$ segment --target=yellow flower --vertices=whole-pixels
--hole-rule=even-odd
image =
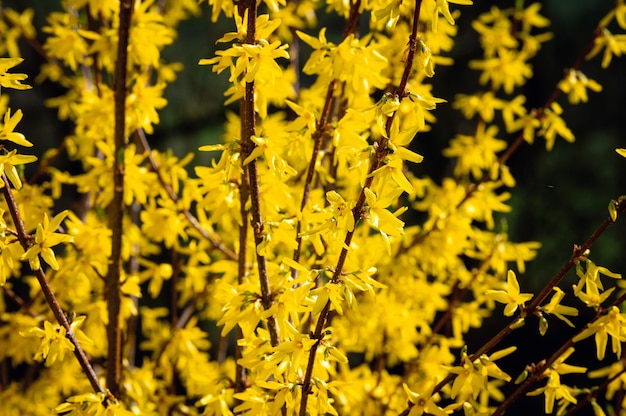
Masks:
[[[0,132],[0,140],[8,140],[19,145],[27,147],[32,147],[33,144],[27,140],[26,140],[24,135],[13,131],[23,116],[22,111],[18,109],[11,117],[10,113],[10,109],[7,110],[4,116],[4,122],[2,128]]]
[[[575,138],[573,134],[564,121],[560,116],[563,111],[559,103],[553,102],[548,110],[546,108],[544,116],[540,121],[541,128],[538,134],[546,139],[546,150],[552,150],[557,134],[569,142],[574,142]]]
[[[480,83],[484,85],[490,81],[493,89],[497,90],[503,87],[504,92],[508,94],[513,93],[515,87],[523,85],[532,75],[532,70],[531,65],[526,62],[530,58],[525,52],[520,53],[503,49],[500,49],[495,57],[479,60],[470,61],[469,68],[483,71],[479,79]]]
[[[41,342],[38,351],[34,358],[38,360],[46,360],[46,366],[49,366],[58,360],[62,361],[66,352],[74,351],[75,346],[66,336],[66,332],[65,328],[59,325],[54,325],[48,321],[44,321],[44,329],[36,327],[19,333],[25,337],[41,338]],[[86,317],[82,316],[72,322],[71,328],[78,342],[82,344],[89,344],[93,343],[79,328]]]
[[[523,306],[525,302],[531,299],[534,295],[527,293],[520,293],[520,287],[514,272],[509,269],[507,276],[507,281],[506,290],[489,290],[484,294],[488,297],[498,302],[505,304],[504,313],[505,316],[512,316],[519,306]]]
[[[563,298],[566,294],[559,288],[554,286],[553,290],[557,291],[556,292],[551,299],[548,305],[540,308],[545,312],[553,315],[567,323],[570,327],[574,327],[573,323],[563,315],[572,316],[578,316],[578,310],[572,307],[561,305],[560,303]]]
[[[561,383],[560,376],[565,374],[576,373],[584,373],[588,370],[583,367],[566,364],[564,362],[574,351],[574,347],[570,347],[563,355],[556,360],[544,374],[548,380],[545,386],[528,393],[529,396],[534,396],[543,393],[545,397],[545,414],[552,414],[555,400],[564,400],[570,403],[577,403],[575,396],[577,390]]]
[[[587,78],[581,71],[570,69],[564,79],[559,82],[558,87],[560,89],[568,95],[569,102],[572,104],[577,104],[580,102],[588,102],[587,89],[597,92],[602,91],[602,86],[594,80]]]
[[[21,90],[30,89],[31,86],[20,83],[27,78],[27,74],[7,74],[7,70],[17,65],[24,60],[21,58],[0,58],[0,86],[3,87],[16,89]]]
[[[593,322],[584,330],[573,339],[575,343],[595,334],[595,341],[598,361],[604,359],[609,335],[612,342],[612,350],[616,355],[618,359],[621,357],[621,343],[626,342],[626,335],[623,328],[626,326],[626,314],[621,313],[619,309],[615,306],[611,306],[607,314],[602,316]]]
[[[450,12],[449,7],[449,3],[457,4],[462,5],[471,5],[474,3],[470,0],[436,0],[436,12],[433,19],[434,26],[433,30],[437,31],[436,30],[438,14],[437,13],[441,13],[443,15],[450,25],[454,25],[455,22]]]
[[[22,187],[22,183],[16,167],[17,166],[36,161],[37,157],[30,155],[23,155],[17,154],[17,150],[13,150],[8,153],[0,156],[0,176],[2,173],[6,174],[11,183],[15,188],[19,189]],[[4,182],[0,183],[0,188],[5,186]]]
[[[37,225],[35,240],[35,244],[31,245],[29,249],[22,255],[22,260],[28,260],[32,270],[37,270],[41,267],[40,263],[39,254],[43,257],[44,261],[50,265],[55,270],[59,270],[59,265],[51,247],[64,242],[69,242],[73,241],[73,237],[69,235],[55,232],[68,214],[68,211],[63,211],[50,220],[45,212],[43,223]]]
[[[455,175],[460,176],[470,174],[476,179],[480,179],[484,171],[494,166],[498,159],[497,153],[507,148],[507,142],[496,137],[498,130],[497,126],[492,125],[488,126],[481,122],[477,127],[476,132],[473,136],[463,135],[460,134],[450,141],[450,147],[443,150],[443,155],[447,157],[456,157],[457,161],[454,171]]]
[[[378,196],[369,188],[365,188],[364,190],[368,208],[368,222],[375,229],[379,230],[385,242],[385,247],[390,254],[390,242],[388,236],[399,236],[404,234],[404,222],[396,216],[405,210],[401,208],[395,214],[386,209],[394,202],[395,202],[402,192],[402,188],[397,188],[382,195]]]
[[[436,383],[434,383],[422,393],[414,392],[408,387],[406,383],[403,383],[403,388],[413,406],[409,412],[409,416],[422,416],[424,413],[436,416],[447,416],[447,413],[440,407],[436,404],[432,396],[432,392]]]
[[[616,149],[616,152],[620,155],[626,158],[626,148],[620,148]]]
[[[613,56],[614,55],[619,57],[626,52],[626,34],[617,35],[613,35],[608,29],[604,28],[601,35],[595,38],[595,44],[593,48],[586,57],[586,59],[590,59],[597,55],[604,48],[604,53],[601,65],[604,69],[609,66]]]

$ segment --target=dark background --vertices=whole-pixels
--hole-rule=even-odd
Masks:
[[[583,64],[581,71],[604,86],[600,93],[589,92],[590,102],[572,106],[563,94],[558,101],[564,109],[563,117],[577,138],[572,145],[559,138],[552,152],[546,152],[544,139],[537,138],[534,145],[523,144],[508,162],[518,184],[512,191],[512,213],[506,215],[510,239],[514,241],[539,241],[543,244],[536,260],[528,264],[526,273],[518,276],[523,291],[536,293],[569,259],[574,244],[581,244],[607,217],[608,201],[626,193],[626,160],[615,153],[615,147],[626,147],[624,120],[626,116],[626,58],[614,57],[609,69],[600,68],[601,55]],[[161,121],[151,139],[154,147],[162,149],[171,148],[181,157],[202,145],[219,141],[224,120],[223,93],[227,85],[225,76],[215,76],[208,67],[197,66],[198,59],[214,56],[216,39],[232,26],[230,21],[211,22],[207,5],[203,2],[203,15],[181,23],[177,43],[164,50],[164,60],[184,63],[184,69],[165,92],[170,105],[160,112]],[[451,54],[456,63],[450,67],[438,66],[433,81],[433,95],[448,100],[448,104],[440,104],[434,114],[440,121],[431,131],[414,139],[414,149],[425,156],[424,162],[413,169],[418,176],[430,176],[438,180],[449,173],[452,165],[440,152],[457,133],[469,134],[473,126],[450,107],[455,94],[475,92],[478,87],[478,72],[467,69],[467,61],[482,57],[476,35],[469,25],[472,19],[495,4],[504,9],[515,1],[477,1],[473,7],[457,7],[462,13],[457,22],[459,29],[456,46]],[[520,92],[527,96],[527,105],[540,106],[551,94],[566,68],[572,65],[590,39],[598,21],[613,7],[614,1],[579,0],[575,1],[552,0],[542,2],[542,14],[550,19],[554,39],[546,44],[532,63],[534,76]],[[55,85],[44,84],[31,90],[12,93],[11,107],[24,109],[24,117],[19,128],[35,144],[34,151],[47,149],[58,145],[71,126],[56,119],[56,111],[44,110],[43,99],[63,94]],[[504,368],[515,378],[525,363],[540,360],[551,353],[571,330],[561,321],[550,319],[550,330],[545,338],[538,336],[536,322],[531,322],[507,343],[537,346],[527,350],[527,356],[515,355],[515,359],[503,360]],[[605,233],[592,249],[590,258],[613,271],[626,274],[626,222],[622,219]],[[59,6],[48,0],[14,0],[1,3],[19,10],[30,6],[36,10],[35,26],[40,29],[48,12]],[[501,328],[506,321],[494,317],[468,338],[470,352]],[[543,410],[543,396],[523,399],[524,404],[506,414],[532,414]],[[24,44],[25,61],[17,70],[28,73],[30,84],[41,60]],[[589,349],[580,348],[568,362],[581,365],[596,356],[593,342],[587,342]],[[566,291],[576,280],[573,270],[560,286]],[[198,151],[194,164],[208,163],[210,155]],[[516,136],[508,136],[500,129],[500,138],[511,142]],[[604,362],[607,366],[615,358],[608,352]],[[571,385],[575,377],[565,376],[562,381]],[[563,303],[579,306],[579,301],[570,299]],[[578,318],[579,323],[586,322],[590,315]],[[590,414],[588,407],[581,414]]]

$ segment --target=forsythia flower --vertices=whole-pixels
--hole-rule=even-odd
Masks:
[[[590,59],[597,55],[604,48],[604,54],[602,60],[601,67],[606,68],[610,65],[613,55],[620,57],[621,55],[626,53],[626,34],[616,35],[612,34],[608,29],[604,28],[602,31],[601,35],[595,38],[595,43],[593,48],[585,58]]]
[[[621,313],[619,309],[615,306],[611,306],[608,313],[595,320],[584,330],[574,338],[575,343],[595,334],[595,341],[598,361],[604,359],[608,338],[610,335],[612,343],[612,350],[616,355],[618,359],[621,357],[621,344],[626,341],[626,314]]]
[[[50,220],[47,214],[44,213],[44,218],[43,223],[37,225],[35,238],[35,242],[22,256],[22,260],[28,260],[32,270],[38,270],[40,266],[39,254],[54,270],[59,270],[59,265],[51,247],[64,242],[69,242],[73,241],[73,237],[69,235],[55,232],[68,214],[68,211],[63,211]]]
[[[30,89],[32,86],[20,83],[28,77],[24,74],[8,74],[7,70],[17,65],[24,60],[21,58],[0,58],[0,87],[11,88],[21,90]]]
[[[425,389],[421,389],[422,393],[413,392],[407,385],[406,383],[403,383],[403,388],[413,406],[408,415],[411,416],[422,416],[424,413],[436,416],[446,416],[447,414],[444,410],[435,403],[432,396],[432,392],[436,383],[433,383],[432,387]]]
[[[562,384],[559,376],[572,373],[584,373],[588,370],[583,367],[566,364],[564,362],[575,350],[571,347],[548,368],[544,374],[548,380],[545,386],[528,393],[531,396],[543,393],[545,397],[545,414],[552,414],[555,400],[564,400],[570,403],[578,402],[574,396],[575,392],[574,388]]]
[[[13,150],[3,155],[0,155],[0,174],[6,174],[13,186],[18,189],[22,188],[22,183],[19,175],[16,166],[31,163],[37,160],[37,157],[30,155],[23,155],[17,154],[17,150]],[[4,182],[0,183],[0,188],[5,186]]]
[[[573,323],[564,316],[578,316],[578,310],[572,307],[566,306],[560,304],[561,300],[564,298],[565,294],[560,288],[554,286],[553,290],[556,292],[551,299],[548,305],[542,307],[541,309],[545,312],[553,315],[567,323],[570,327],[574,327]]]
[[[32,328],[26,331],[19,333],[23,336],[28,337],[34,337],[41,338],[41,343],[35,359],[46,361],[46,366],[50,366],[58,360],[62,362],[66,352],[70,352],[74,351],[74,346],[66,336],[66,332],[65,328],[59,325],[54,325],[48,321],[44,321],[44,329],[38,328]],[[79,329],[86,317],[82,316],[75,320],[71,324],[71,328],[78,342],[82,344],[90,344],[93,342]]]
[[[559,115],[563,113],[562,107],[557,103],[553,102],[550,107],[551,108],[545,110],[545,115],[540,121],[541,128],[539,132],[540,136],[543,136],[546,140],[546,150],[549,151],[553,148],[557,134],[569,142],[574,142],[575,138],[573,134],[564,121]]]
[[[14,132],[14,130],[17,125],[22,118],[22,110],[17,110],[12,117],[8,108],[4,116],[4,120],[0,134],[0,140],[7,140],[22,146],[28,147],[32,147],[32,143],[25,139],[24,135],[20,133]]]
[[[506,290],[489,290],[484,294],[488,297],[498,302],[505,304],[504,313],[505,316],[512,316],[519,306],[523,306],[525,302],[531,299],[533,295],[528,293],[520,293],[520,287],[514,272],[509,269],[507,276],[507,281]]]
[[[580,102],[588,102],[587,89],[597,92],[602,91],[602,86],[594,80],[587,78],[581,71],[570,69],[564,79],[559,82],[558,87],[560,89],[568,95],[569,102],[572,104],[577,104]]]
[[[532,70],[531,65],[526,62],[529,57],[524,53],[518,53],[502,49],[498,51],[498,56],[482,60],[478,60],[470,61],[469,68],[483,71],[479,79],[481,84],[485,84],[491,81],[492,87],[497,90],[502,86],[505,93],[511,94],[516,86],[520,86],[524,84],[526,80],[532,76]]]

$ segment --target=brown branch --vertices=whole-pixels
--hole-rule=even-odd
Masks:
[[[588,394],[581,400],[578,401],[575,406],[574,406],[567,411],[564,416],[571,416],[587,404],[594,401],[599,395],[607,390],[608,386],[622,376],[626,371],[626,367],[622,365],[623,367],[618,373],[604,381],[601,385],[596,387]],[[615,414],[622,414],[618,412]],[[623,363],[624,358],[622,358]]]
[[[527,317],[535,314],[541,305],[549,295],[554,287],[562,280],[570,269],[579,261],[581,257],[609,227],[613,222],[609,216],[592,234],[585,242],[582,246],[575,246],[572,256],[569,260],[533,300],[529,306],[522,309],[514,320],[488,341],[469,357],[470,361],[474,361],[482,355],[487,353],[500,343],[503,339],[517,328],[518,326],[514,324]],[[456,378],[456,374],[450,374],[434,387],[433,394],[439,392],[442,388]],[[626,212],[626,201],[618,202],[616,209],[619,217]],[[622,301],[626,299],[626,293],[623,298],[617,300]]]
[[[108,268],[105,293],[108,309],[108,315],[107,338],[108,342],[106,385],[114,395],[119,397],[121,390],[121,346],[120,310],[121,302],[120,279],[122,268],[122,244],[124,205],[124,151],[126,146],[125,121],[125,104],[127,92],[127,72],[129,32],[134,3],[132,0],[120,1],[117,57],[115,67],[114,81],[115,101],[115,109],[113,177],[113,199],[109,207],[109,223],[112,233],[111,257]]]
[[[316,128],[313,134],[314,145],[312,155],[308,166],[300,208],[300,212],[303,212],[308,201],[315,173],[315,169],[324,138],[328,136],[328,131],[331,113],[335,102],[335,92],[337,81],[334,79],[330,81],[327,90],[325,100],[320,117],[316,124]],[[350,14],[345,27],[343,35],[344,41],[349,35],[357,32],[360,15],[360,10],[361,0],[355,0],[351,6]],[[297,247],[293,254],[293,261],[298,262],[300,258],[302,247],[302,239],[301,235],[302,227],[302,221],[298,221],[296,228],[296,239]],[[296,269],[292,269],[292,278],[297,278],[298,272]]]
[[[626,293],[613,302],[612,303],[611,307],[599,311],[595,317],[583,328],[578,331],[570,338],[556,351],[546,360],[542,361],[542,365],[536,367],[535,371],[511,394],[509,394],[491,416],[499,416],[536,382],[542,378],[545,371],[565,353],[569,348],[574,346],[576,342],[575,338],[588,328],[591,325],[600,318],[606,315],[612,306],[620,306],[626,299]]]
[[[243,284],[248,273],[247,255],[248,228],[248,224],[247,220],[248,216],[247,201],[249,197],[249,180],[244,167],[239,190],[240,196],[240,208],[241,224],[239,228],[238,278],[238,284]],[[236,342],[235,347],[236,362],[235,387],[235,392],[243,392],[246,387],[246,369],[238,362],[243,355],[242,347]],[[236,341],[243,338],[242,328],[237,325]],[[245,124],[241,123],[241,137],[245,137]],[[240,111],[243,115],[245,110],[243,102],[240,102]],[[236,403],[241,403],[241,400]]]
[[[309,352],[309,357],[305,374],[302,384],[302,398],[298,416],[305,416],[307,412],[306,408],[309,394],[311,394],[311,383],[316,353],[323,337],[323,332],[330,310],[330,299],[321,311],[314,332],[309,336],[316,340]],[[387,149],[388,141],[387,137],[381,137],[369,168],[367,178],[352,212],[354,217],[355,229],[363,217],[365,210],[365,189],[369,188],[373,181],[372,173],[382,166],[389,150]],[[405,97],[405,89],[412,71],[422,0],[417,0],[414,11],[412,31],[409,38],[409,51],[401,81],[394,94],[401,99]],[[354,230],[347,232],[346,237],[331,279],[330,283],[339,283],[350,245],[354,234]],[[386,121],[386,131],[388,138],[395,115],[395,111]]]
[[[42,268],[40,267],[34,272],[44,296],[58,323],[65,329],[67,338],[74,346],[74,353],[80,365],[83,372],[89,381],[93,389],[97,393],[105,392],[86,354],[78,342],[68,319],[63,311],[52,290]],[[2,180],[4,184],[2,191],[17,232],[18,239],[23,249],[28,250],[31,238],[26,231],[25,227],[12,192],[8,178],[2,173]],[[107,393],[107,401],[114,399],[113,394]]]
[[[244,175],[247,174],[248,178],[251,207],[251,219],[254,236],[257,265],[260,283],[262,305],[266,311],[273,306],[273,297],[271,291],[267,266],[266,257],[260,254],[256,249],[263,241],[265,233],[260,205],[260,194],[257,160],[251,160],[244,168]],[[256,117],[254,106],[254,81],[245,83],[245,92],[243,100],[243,110],[241,119],[242,125],[241,152],[243,161],[249,156],[256,146],[251,138],[255,135]],[[243,0],[243,9],[248,11],[247,34],[245,44],[255,44],[257,9],[256,0]],[[279,346],[280,340],[275,315],[270,315],[267,319],[267,325],[270,336],[271,346]],[[245,223],[248,218],[242,218]]]

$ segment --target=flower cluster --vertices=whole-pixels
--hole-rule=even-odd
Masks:
[[[24,90],[27,76],[13,71],[22,62],[19,39],[25,39],[45,60],[34,82],[55,82],[64,93],[45,102],[73,127],[57,148],[44,153],[34,177],[27,180],[22,166],[38,159],[21,151],[34,145],[16,130],[24,112],[8,108],[8,96],[0,94],[0,184],[4,197],[0,212],[0,358],[11,371],[3,373],[0,394],[1,407],[11,414],[134,415],[343,415],[502,414],[520,394],[543,395],[547,414],[589,402],[597,414],[604,414],[597,393],[568,385],[568,374],[586,372],[586,367],[565,364],[581,342],[595,342],[597,360],[621,354],[626,331],[621,275],[591,261],[588,248],[626,209],[626,196],[610,201],[608,220],[539,294],[526,293],[525,265],[537,255],[539,241],[514,242],[496,222],[513,209],[509,203],[516,181],[507,159],[522,144],[543,137],[549,151],[559,137],[573,143],[575,135],[566,124],[564,106],[588,102],[603,87],[582,72],[582,62],[602,53],[602,68],[626,51],[624,34],[612,34],[613,26],[626,30],[626,7],[622,0],[601,20],[585,56],[565,72],[550,99],[539,108],[529,109],[522,89],[533,75],[532,61],[552,35],[539,3],[490,8],[473,22],[484,56],[468,63],[483,90],[459,93],[450,105],[469,121],[442,152],[451,162],[450,176],[438,181],[413,168],[428,156],[417,153],[414,139],[437,126],[436,110],[443,102],[430,82],[442,65],[450,65],[461,7],[473,4],[468,0],[385,0],[312,2],[209,0],[211,19],[228,18],[234,30],[221,37],[215,56],[197,59],[210,72],[229,74],[224,105],[239,102],[239,112],[227,114],[221,142],[199,147],[215,156],[208,166],[191,165],[193,154],[182,157],[150,148],[149,140],[160,120],[158,112],[168,104],[164,92],[182,66],[164,61],[162,50],[176,41],[178,24],[207,7],[195,1],[114,0],[65,0],[37,35],[33,25],[34,10],[0,9],[0,56],[0,87]],[[551,327],[571,328],[561,348],[523,369],[516,388],[502,358],[519,354],[526,346],[496,347],[511,331],[537,321],[540,335],[552,334]],[[509,323],[481,347],[468,350],[468,334],[501,313]],[[607,401],[623,386],[624,367],[620,361],[589,375],[606,378]],[[343,32],[318,25],[317,14],[334,13],[346,21]],[[578,280],[567,290],[561,281],[572,267]],[[73,163],[71,169],[58,162],[59,155]],[[594,316],[582,323],[583,312],[587,308]],[[515,393],[505,397],[504,385]]]

